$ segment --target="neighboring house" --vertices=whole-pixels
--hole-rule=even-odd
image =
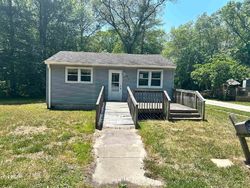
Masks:
[[[47,88],[47,102],[48,108],[88,109],[94,108],[99,93],[102,86],[105,86],[105,95],[107,101],[127,101],[127,85],[133,90],[136,89],[159,90],[166,90],[171,97],[172,93],[172,90],[174,86],[174,74],[176,66],[171,61],[164,58],[160,55],[146,55],[124,54],[99,53],[85,52],[77,52],[61,51],[45,61],[47,65],[47,74],[46,78]]]

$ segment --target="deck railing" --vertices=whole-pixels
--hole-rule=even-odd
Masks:
[[[133,91],[136,101],[137,101],[139,106],[139,110],[145,112],[160,111],[162,110],[162,103],[163,99],[162,98],[162,91],[143,90],[142,90],[143,89],[139,90],[134,90],[134,93]]]
[[[161,111],[162,109],[163,95],[162,93],[164,92],[157,90],[147,90],[142,89],[138,90],[134,90],[133,93],[136,100],[138,102],[139,110],[145,112]]]
[[[160,90],[153,90],[135,89],[137,90],[133,90],[133,92],[130,90],[133,95],[134,98],[138,105],[138,114],[141,114],[146,117],[151,116],[157,117],[159,118],[163,116],[163,118],[169,120],[170,116],[170,106],[171,100],[168,94],[164,89],[164,91]]]
[[[163,94],[163,105],[162,103],[163,107],[163,114],[165,119],[169,120],[170,118],[170,107],[171,99],[166,91],[164,89]]]
[[[174,92],[174,96],[175,102],[189,107],[192,108],[197,109],[202,119],[205,120],[205,100],[202,96],[198,91],[188,90],[179,89],[175,89]]]
[[[101,129],[102,125],[102,113],[104,109],[105,101],[105,97],[104,86],[102,86],[97,100],[96,105],[96,129]]]
[[[138,127],[138,104],[130,88],[128,86],[127,88],[128,96],[127,103],[128,101],[128,105],[130,112],[131,115],[136,128]]]

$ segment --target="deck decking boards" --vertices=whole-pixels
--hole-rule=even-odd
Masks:
[[[106,102],[105,110],[104,113],[103,128],[115,128],[119,129],[120,128],[129,128],[127,129],[135,128],[135,126],[129,111],[128,104],[125,102]]]

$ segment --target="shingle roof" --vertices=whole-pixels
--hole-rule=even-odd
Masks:
[[[130,54],[121,54],[103,53],[83,52],[61,51],[46,60],[45,61],[46,64],[54,64],[81,65],[102,66],[116,66],[121,67],[125,66],[126,67],[130,66],[133,67],[163,67],[175,68],[176,66],[169,60],[165,58],[160,55],[152,55]]]

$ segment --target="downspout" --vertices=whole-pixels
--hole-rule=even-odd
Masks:
[[[48,72],[48,107],[50,110],[51,106],[51,68],[49,64],[47,64]]]

